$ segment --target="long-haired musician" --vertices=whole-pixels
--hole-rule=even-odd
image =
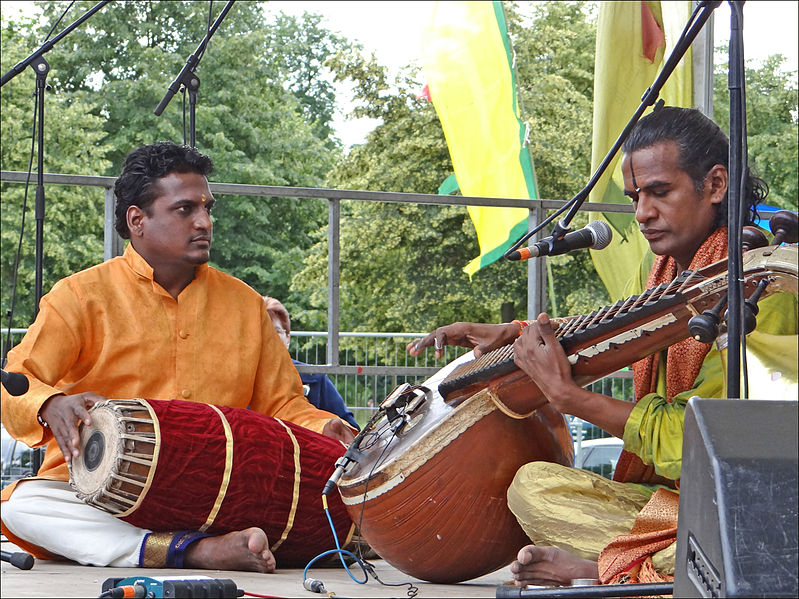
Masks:
[[[68,463],[80,456],[78,424],[91,424],[90,407],[107,397],[186,401],[251,410],[286,420],[348,444],[354,437],[352,430],[333,414],[316,409],[305,399],[299,376],[273,327],[261,296],[243,282],[208,266],[213,228],[211,213],[215,201],[206,178],[214,168],[210,159],[191,148],[163,141],[131,151],[115,184],[117,231],[130,242],[123,255],[61,280],[42,299],[39,314],[20,344],[9,352],[8,369],[28,376],[30,391],[18,397],[2,396],[2,422],[11,434],[31,447],[48,445],[39,477],[3,489],[2,524],[6,537],[40,557],[60,556],[85,564],[122,567],[184,567],[270,572],[276,566],[265,532],[256,526],[214,537],[197,531],[153,532],[139,528],[78,500],[68,485]]]
[[[508,505],[534,544],[522,548],[511,568],[517,584],[564,585],[575,579],[599,579],[603,582],[666,581],[673,572],[678,493],[672,491],[680,477],[684,409],[689,397],[722,397],[724,380],[722,358],[716,346],[688,339],[633,365],[636,402],[628,402],[588,391],[574,383],[566,354],[554,334],[546,313],[531,322],[499,324],[454,323],[440,328],[407,348],[414,356],[433,344],[438,358],[444,345],[474,346],[476,355],[514,342],[515,361],[560,412],[579,417],[624,440],[624,450],[612,482],[592,473],[538,461],[521,467],[508,491]],[[640,120],[624,145],[622,166],[625,194],[631,198],[640,228],[656,258],[648,273],[634,273],[629,290],[632,294],[674,279],[681,271],[699,269],[727,257],[728,138],[715,123],[696,110],[664,106]],[[773,352],[793,352],[793,373],[783,372],[784,377],[796,382],[797,295],[778,293],[760,302],[757,329],[749,336],[749,347],[769,348]],[[764,182],[749,175],[744,191],[749,225],[767,191]],[[636,539],[646,538],[649,545],[642,551]],[[646,528],[660,519],[661,529]]]

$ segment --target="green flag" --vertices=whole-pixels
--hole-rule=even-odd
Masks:
[[[592,169],[596,169],[639,105],[644,92],[655,80],[689,18],[691,10],[691,1],[668,1],[600,2],[596,49],[592,154]],[[606,220],[613,228],[613,239],[609,247],[600,251],[590,251],[594,264],[613,301],[624,297],[626,284],[632,273],[636,272],[649,249],[632,214],[603,213],[590,216]],[[669,106],[692,106],[692,80],[691,53],[689,49],[665,85],[660,95]],[[621,172],[621,156],[619,152],[591,193],[589,202],[624,203],[629,201],[623,194],[623,178]]]
[[[526,140],[526,128],[519,115],[511,50],[501,2],[448,2],[436,2],[423,38],[423,58],[429,93],[442,125],[460,190],[466,196],[523,198],[537,198],[533,166]],[[527,231],[528,210],[523,208],[468,207],[476,230],[481,253],[463,269],[469,275],[500,258],[515,240]]]

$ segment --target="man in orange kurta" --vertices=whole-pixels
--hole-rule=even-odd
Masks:
[[[314,408],[304,397],[301,381],[268,316],[261,296],[241,281],[208,266],[213,227],[210,215],[214,202],[206,177],[212,170],[211,160],[195,150],[169,143],[158,143],[132,151],[115,186],[118,232],[131,242],[121,256],[61,280],[41,301],[39,314],[21,343],[9,352],[7,370],[24,373],[31,383],[27,394],[11,398],[3,391],[1,420],[12,436],[33,447],[48,444],[39,477],[3,490],[3,533],[39,555],[60,555],[86,564],[126,566],[171,566],[178,562],[153,563],[148,546],[167,543],[187,567],[273,571],[275,563],[263,530],[252,528],[218,537],[188,533],[163,540],[78,501],[69,489],[67,462],[79,456],[78,423],[90,423],[89,407],[106,398],[176,399],[250,409],[295,423],[344,442],[352,440],[353,432],[334,415]]]

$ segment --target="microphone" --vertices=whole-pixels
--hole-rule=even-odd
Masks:
[[[336,485],[346,469],[348,465],[354,461],[354,453],[358,450],[354,449],[351,454],[350,449],[354,444],[353,442],[343,456],[336,461],[335,468],[333,473],[325,485],[322,494],[326,497]]]
[[[13,552],[2,551],[2,561],[8,562],[19,569],[28,570],[32,568],[34,564],[34,557],[28,553],[20,552]]]
[[[592,221],[584,228],[567,234],[557,241],[550,236],[527,247],[514,251],[508,255],[508,260],[517,261],[542,256],[551,256],[564,254],[573,250],[589,248],[599,250],[606,248],[612,239],[612,232],[608,224],[603,221]]]
[[[371,422],[369,423],[355,437],[343,455],[336,461],[334,471],[323,488],[322,495],[327,496],[337,484],[342,475],[350,464],[357,461],[356,456],[360,454],[359,447],[360,443],[370,426]]]
[[[0,369],[2,386],[3,385],[11,396],[17,396],[25,394],[29,388],[29,382],[26,376],[20,373],[10,372]]]
[[[325,593],[326,590],[322,581],[317,579],[309,578],[303,579],[303,586],[306,590],[317,593]]]

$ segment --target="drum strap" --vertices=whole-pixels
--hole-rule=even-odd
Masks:
[[[185,552],[192,543],[213,535],[197,531],[181,531],[179,532],[150,532],[144,538],[140,551],[139,566],[150,568],[183,568]]]

